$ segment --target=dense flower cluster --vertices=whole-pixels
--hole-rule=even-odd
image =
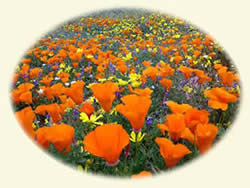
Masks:
[[[111,11],[90,16],[81,17],[57,28],[40,39],[27,53],[18,65],[15,72],[12,84],[11,97],[16,116],[23,128],[31,138],[43,148],[66,162],[76,166],[81,170],[114,175],[127,176],[134,178],[150,176],[164,170],[179,166],[208,151],[212,144],[217,141],[231,124],[232,118],[238,106],[240,93],[239,76],[235,68],[223,51],[211,37],[201,32],[188,23],[166,15],[141,11],[134,11],[128,12],[120,10],[119,14]]]

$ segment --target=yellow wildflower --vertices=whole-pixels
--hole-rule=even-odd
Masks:
[[[133,142],[137,142],[137,143],[141,142],[145,135],[145,133],[142,134],[142,132],[139,132],[136,136],[136,134],[133,130],[130,135],[130,140]]]
[[[82,122],[85,122],[91,124],[97,125],[101,125],[104,123],[102,122],[97,122],[97,120],[103,117],[102,115],[96,116],[96,114],[92,114],[90,117],[90,119],[87,114],[83,112],[80,113],[80,120],[81,118]]]
[[[121,79],[118,79],[118,85],[120,86],[124,86],[128,84],[128,81],[125,81]]]

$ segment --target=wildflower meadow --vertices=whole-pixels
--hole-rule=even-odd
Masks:
[[[160,13],[134,9],[113,9],[87,15],[65,22],[43,36],[26,52],[16,67],[11,84],[10,95],[13,110],[21,126],[33,142],[50,155],[84,173],[131,178],[150,177],[179,167],[208,152],[223,136],[231,126],[239,107],[240,95],[240,78],[236,68],[232,61],[221,46],[210,35],[205,33],[188,22],[175,17]]]

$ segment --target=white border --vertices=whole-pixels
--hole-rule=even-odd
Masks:
[[[1,118],[0,142],[1,146],[0,169],[1,174],[0,187],[30,187],[34,188],[47,187],[101,187],[105,186],[112,187],[133,187],[137,186],[150,187],[154,186],[163,187],[201,187],[205,188],[218,187],[235,187],[239,186],[250,187],[248,179],[249,177],[249,135],[250,127],[247,116],[249,113],[248,109],[249,101],[249,78],[249,43],[249,0],[243,0],[234,1],[224,0],[211,0],[207,1],[195,0],[121,0],[112,1],[110,0],[101,1],[95,0],[87,1],[79,0],[61,1],[57,0],[51,1],[49,0],[37,1],[26,0],[18,1],[9,0],[0,4],[1,24],[0,30],[1,78],[1,93],[0,91],[1,106],[0,110]],[[238,68],[241,75],[243,90],[243,94],[240,112],[234,123],[234,126],[220,143],[207,155],[171,173],[162,174],[151,179],[146,179],[134,181],[99,177],[80,173],[64,165],[47,155],[32,143],[22,131],[13,115],[8,96],[10,80],[15,66],[27,49],[44,34],[63,22],[87,12],[116,7],[129,7],[146,8],[159,11],[181,17],[192,23],[213,36],[232,58]]]

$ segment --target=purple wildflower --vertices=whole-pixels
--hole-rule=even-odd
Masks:
[[[122,96],[123,95],[119,92],[115,92],[115,94],[116,98],[120,99]]]
[[[23,76],[23,78],[28,78],[28,74],[26,73],[24,73]]]
[[[34,80],[33,83],[35,85],[39,85],[39,81],[38,80]]]
[[[80,72],[82,75],[85,69],[83,68],[82,69],[81,67]]]
[[[233,82],[233,86],[232,84],[233,88],[234,88],[238,87],[237,86],[236,82]]]
[[[112,71],[110,72],[114,74],[116,69],[116,66],[111,63],[109,63],[109,70]]]
[[[180,86],[183,87],[184,87],[185,84],[186,86],[187,81],[186,80],[182,80],[180,83]]]
[[[162,104],[162,105],[166,105],[166,102],[168,101],[164,100]]]
[[[72,144],[75,145],[77,144],[77,141],[74,137],[73,140]]]
[[[136,55],[136,51],[133,51],[132,54],[132,56],[135,56]]]
[[[186,100],[190,100],[190,96],[188,92],[186,92]]]
[[[84,57],[82,57],[80,61],[81,62],[85,61],[84,60]]]
[[[163,78],[161,76],[157,76],[157,80],[162,80]]]
[[[155,111],[154,115],[156,116],[154,117],[158,117],[159,113],[158,111]]]
[[[74,109],[73,111],[73,115],[74,119],[78,119],[78,117],[79,113],[77,109]]]
[[[166,91],[165,93],[165,97],[168,98],[169,94],[169,91]]]
[[[146,125],[151,125],[153,122],[153,118],[152,117],[148,117],[146,120]]]
[[[52,66],[49,64],[48,66],[48,70],[49,72]]]

